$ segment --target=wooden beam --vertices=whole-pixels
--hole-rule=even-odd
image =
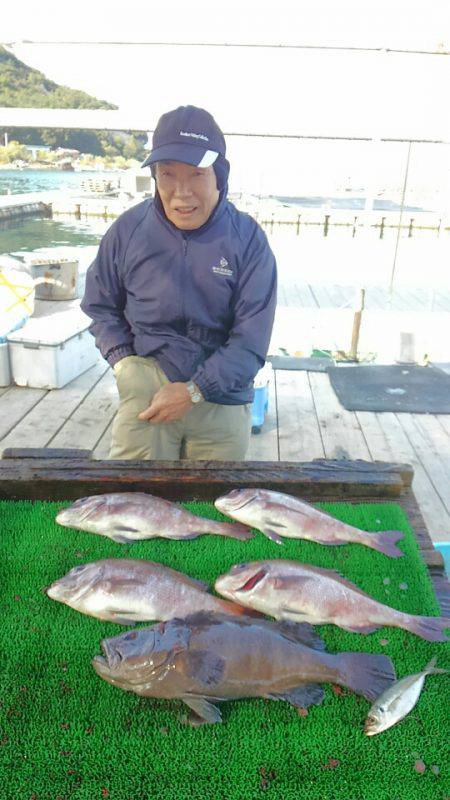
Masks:
[[[32,450],[29,458],[25,449],[7,451],[7,457],[0,462],[0,497],[15,499],[46,499],[51,500],[74,499],[85,495],[119,491],[149,491],[172,500],[185,500],[195,498],[212,499],[234,487],[254,487],[276,489],[301,497],[333,497],[339,499],[354,496],[396,498],[409,486],[412,479],[412,469],[406,465],[393,463],[319,459],[310,462],[294,463],[281,462],[153,461],[93,461],[86,457],[86,451],[56,451],[56,456],[43,455],[37,450]]]

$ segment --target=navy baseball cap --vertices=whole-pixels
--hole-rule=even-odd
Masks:
[[[177,161],[200,167],[207,167],[214,164],[219,157],[225,158],[226,146],[224,136],[211,114],[205,110],[188,104],[162,115],[158,122],[153,135],[152,150],[142,165],[142,167],[154,164],[159,161]]]

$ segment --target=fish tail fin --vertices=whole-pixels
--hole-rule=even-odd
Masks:
[[[450,617],[434,617],[418,616],[405,614],[402,623],[402,627],[422,638],[428,641],[439,642],[450,641],[450,637],[444,633],[445,628],[450,629]]]
[[[370,654],[354,652],[339,654],[339,669],[341,676],[340,683],[354,692],[370,700],[375,700],[396,678],[395,670],[391,659],[387,656],[379,654]]]
[[[217,522],[212,525],[207,527],[207,531],[214,534],[231,538],[242,541],[245,541],[253,538],[254,534],[250,528],[240,523],[233,523]]]
[[[370,541],[367,541],[368,546],[390,557],[396,558],[399,557],[404,556],[404,552],[396,545],[397,541],[403,538],[403,532],[396,530],[389,530],[376,533],[370,533]]]
[[[450,669],[438,668],[436,667],[437,657],[433,657],[430,661],[425,667],[423,671],[429,674],[442,674],[450,672]]]

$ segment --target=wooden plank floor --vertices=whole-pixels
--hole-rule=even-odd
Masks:
[[[269,407],[261,433],[251,437],[248,460],[269,460],[306,461],[319,457],[393,461],[411,463],[414,469],[413,489],[433,541],[450,541],[450,417],[443,415],[392,413],[349,412],[340,405],[325,373],[297,371],[275,371],[270,385]],[[92,449],[95,458],[107,458],[112,421],[119,401],[112,372],[102,360],[62,389],[49,391],[15,386],[0,390],[0,450],[9,447],[71,447]]]

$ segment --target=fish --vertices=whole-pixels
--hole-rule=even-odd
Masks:
[[[396,546],[396,542],[403,537],[403,532],[395,530],[378,532],[366,532],[341,521],[303,501],[284,493],[261,489],[248,488],[233,490],[215,501],[216,508],[226,515],[262,532],[271,540],[279,544],[283,543],[282,537],[311,540],[324,545],[338,545],[352,543],[361,544],[392,557],[399,557],[404,555],[403,551]]]
[[[104,620],[126,625],[141,621],[167,620],[201,610],[219,611],[232,614],[244,613],[244,608],[209,593],[207,584],[156,562],[138,559],[110,558],[76,566],[44,590],[51,599],[61,602],[82,613]]]
[[[127,543],[159,537],[177,540],[193,539],[202,534],[214,534],[244,541],[253,537],[251,530],[246,525],[215,521],[197,516],[183,507],[164,499],[149,494],[138,492],[125,492],[96,495],[80,498],[70,506],[59,511],[55,519],[58,524],[106,536],[119,543]]]
[[[204,611],[128,632],[101,641],[102,655],[95,655],[91,663],[97,674],[110,684],[145,697],[181,700],[192,710],[187,722],[196,725],[221,722],[221,713],[215,703],[246,698],[262,698],[285,701],[296,707],[320,706],[324,697],[323,683],[339,684],[372,701],[395,680],[395,668],[387,655],[350,652],[331,654],[325,652],[324,643],[311,626],[288,621],[276,622]]]
[[[439,642],[450,641],[444,630],[450,627],[450,617],[429,617],[405,613],[375,600],[336,571],[290,560],[276,559],[238,564],[216,579],[214,589],[223,597],[279,619],[286,619],[313,624],[333,624],[347,631],[365,634],[371,633],[381,627],[399,627],[429,641]]]
[[[376,735],[398,723],[414,708],[420,696],[426,676],[433,674],[441,674],[450,672],[448,669],[435,668],[437,660],[434,656],[423,671],[406,676],[389,686],[374,703],[370,709],[366,718],[364,730],[368,736]]]

